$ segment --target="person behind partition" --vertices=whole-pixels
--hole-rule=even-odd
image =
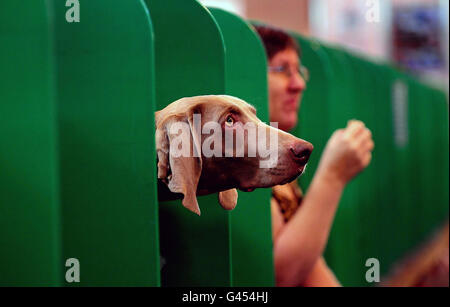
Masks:
[[[331,136],[322,154],[320,162],[305,196],[295,181],[283,186],[273,187],[271,206],[276,286],[340,286],[339,282],[325,261],[323,255],[340,198],[346,185],[359,173],[369,165],[374,144],[371,133],[361,121],[350,120],[346,128],[335,131]],[[267,26],[254,25],[265,47],[268,60],[268,77],[270,122],[278,122],[278,128],[285,131],[290,131],[297,125],[298,115],[303,93],[307,88],[308,72],[301,62],[300,49],[294,39],[282,30]]]

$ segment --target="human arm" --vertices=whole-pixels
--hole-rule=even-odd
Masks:
[[[330,139],[325,149],[317,171],[300,208],[288,223],[284,224],[277,232],[274,238],[274,256],[277,286],[298,286],[304,283],[323,252],[337,208],[341,195],[346,184],[370,163],[373,144],[370,131],[360,121],[350,121],[346,129],[336,131]]]
[[[311,271],[306,278],[302,286],[307,287],[341,287],[341,284],[326,263],[324,258],[320,257],[313,267]]]

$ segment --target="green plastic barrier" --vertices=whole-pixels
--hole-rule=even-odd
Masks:
[[[360,250],[360,232],[355,231],[355,223],[360,220],[360,208],[359,208],[362,185],[364,178],[359,177],[358,180],[354,180],[347,185],[342,196],[329,239],[327,250],[329,249],[331,254],[325,255],[334,259],[330,264],[339,280],[346,286],[357,286],[364,276],[357,273],[359,268],[364,268],[365,261],[359,253],[350,253],[347,251],[352,250],[356,251]],[[331,72],[329,112],[330,116],[329,123],[332,131],[343,128],[347,125],[348,120],[361,118],[359,111],[354,88],[354,77],[347,60],[341,51],[327,46],[323,46],[329,62]],[[348,267],[358,267],[356,270],[349,271]]]
[[[394,139],[395,149],[393,159],[394,174],[396,191],[396,201],[395,206],[400,213],[396,222],[397,229],[396,233],[398,237],[397,243],[400,256],[404,256],[412,247],[410,230],[413,226],[414,215],[413,204],[416,200],[411,190],[417,175],[411,167],[411,157],[413,154],[413,149],[411,145],[411,136],[410,127],[415,125],[409,119],[411,104],[409,103],[411,94],[407,76],[395,70],[392,70],[391,88],[392,92],[392,96],[391,100],[393,112]]]
[[[448,219],[448,105],[446,96],[385,64],[377,64],[370,60],[352,54],[335,46],[330,46],[291,33],[298,41],[302,50],[302,62],[310,71],[310,80],[302,101],[299,123],[293,133],[312,142],[316,147],[308,167],[308,173],[301,178],[301,185],[306,190],[313,176],[325,144],[334,130],[345,126],[348,120],[353,118],[361,120],[372,130],[375,146],[371,165],[347,186],[341,199],[325,254],[327,262],[344,286],[368,286],[365,276],[368,269],[365,265],[367,258],[378,258],[382,277],[391,272],[399,260],[415,249]]]
[[[411,128],[411,141],[413,153],[410,166],[414,171],[415,182],[413,188],[419,189],[413,194],[417,197],[415,210],[419,211],[415,215],[415,223],[416,227],[413,231],[413,244],[415,246],[432,235],[448,216],[448,202],[443,204],[443,193],[448,193],[448,185],[446,189],[442,184],[445,180],[445,172],[449,173],[447,169],[442,168],[448,158],[448,154],[445,159],[442,154],[445,150],[445,139],[445,135],[441,129],[445,124],[445,108],[439,107],[439,102],[436,103],[435,98],[438,93],[433,89],[415,80],[409,80],[410,84],[414,86],[411,88],[410,121],[415,123]],[[441,115],[442,111],[444,111],[444,116]]]
[[[375,144],[375,148],[373,152],[374,161],[379,162],[376,166],[376,174],[378,203],[374,203],[373,210],[377,212],[376,219],[376,227],[370,230],[376,235],[377,239],[374,244],[369,241],[365,243],[372,251],[367,257],[373,254],[373,248],[377,250],[381,266],[380,268],[382,276],[388,273],[399,258],[401,250],[399,248],[401,239],[398,235],[399,227],[399,220],[402,216],[397,204],[398,199],[402,197],[397,192],[397,183],[395,179],[395,167],[394,163],[395,149],[394,129],[392,99],[392,78],[390,67],[378,64],[374,64],[365,59],[365,63],[374,72],[369,74],[374,83],[374,91],[373,95],[376,96],[374,118],[376,121],[376,130],[373,134]]]
[[[272,251],[271,214],[270,205],[271,189],[260,189],[250,193],[239,192],[238,205],[231,213],[230,225],[231,229],[232,286],[274,286],[273,255]],[[238,97],[247,101],[257,108],[258,116],[262,121],[269,123],[268,109],[267,62],[264,48],[258,36],[247,23],[237,16],[223,10],[211,8],[210,10],[220,26],[225,41],[226,57],[226,71],[225,90],[226,94]]]
[[[311,39],[306,39],[295,33],[290,34],[296,38],[301,48],[301,61],[308,69],[310,73],[310,80],[307,84],[307,88],[302,99],[299,115],[299,123],[292,133],[311,142],[314,146],[314,151],[309,161],[307,171],[300,179],[300,184],[305,193],[306,192],[316,172],[323,151],[328,141],[332,134],[330,105],[333,99],[332,90],[332,75],[333,73],[327,53],[324,48],[318,41]],[[339,264],[339,257],[334,256],[337,252],[333,244],[328,244],[324,253],[328,265],[334,270]],[[352,247],[350,241],[341,242],[345,250]],[[330,241],[333,240],[336,230],[332,230],[330,236]]]
[[[434,180],[436,190],[439,196],[437,200],[439,208],[433,217],[434,222],[443,223],[447,219],[448,221],[449,211],[449,188],[449,119],[448,96],[441,91],[435,90],[433,92],[433,103],[435,123],[434,132],[433,131],[435,147],[439,149],[435,152],[435,161],[432,162],[437,175]]]
[[[427,127],[428,131],[424,133],[425,138],[430,142],[429,160],[425,168],[428,173],[426,178],[429,190],[427,190],[429,196],[425,203],[427,213],[428,225],[425,226],[425,234],[429,235],[438,230],[436,226],[441,226],[448,218],[449,209],[448,204],[448,160],[449,162],[448,144],[449,140],[448,135],[448,101],[446,95],[442,92],[427,86],[427,92],[428,123]]]
[[[307,190],[311,182],[320,161],[321,155],[332,132],[329,122],[330,115],[328,105],[331,98],[329,87],[330,87],[330,77],[331,71],[327,64],[327,60],[325,52],[317,41],[313,40],[308,40],[296,34],[291,33],[297,40],[301,48],[301,61],[308,69],[310,73],[310,79],[307,84],[307,88],[303,95],[299,115],[299,121],[292,133],[297,136],[309,141],[314,145],[314,150],[309,160],[307,170],[299,179],[302,189]]]
[[[154,140],[154,92],[152,27],[148,12],[143,1],[80,0],[80,23],[70,23],[66,21],[65,1],[54,0],[49,2],[54,13],[58,94],[58,107],[62,217],[63,265],[68,258],[78,258],[80,266],[80,283],[69,283],[65,285],[100,286],[159,286],[159,269],[158,228],[156,193],[156,158]]]
[[[408,241],[411,249],[414,248],[416,241],[425,239],[423,225],[424,225],[426,200],[429,196],[428,189],[428,183],[422,179],[427,178],[428,171],[426,163],[429,162],[429,141],[425,138],[429,137],[424,134],[427,129],[428,123],[427,102],[426,89],[419,82],[412,78],[408,78],[409,88],[409,97],[408,107],[409,113],[409,141],[411,148],[411,154],[409,157],[409,165],[411,178],[409,182],[409,188],[412,195],[413,202],[409,206],[409,210],[413,209],[412,216],[410,216],[409,223],[414,226],[410,229]]]
[[[417,84],[416,89],[421,92],[416,94],[420,96],[414,109],[417,109],[417,118],[413,121],[418,131],[418,146],[414,151],[417,156],[415,156],[415,164],[414,168],[421,193],[417,203],[419,211],[417,217],[419,224],[416,230],[418,232],[415,237],[422,241],[430,235],[429,228],[433,213],[430,209],[437,204],[437,195],[434,191],[434,178],[436,174],[436,164],[433,155],[440,148],[434,148],[433,139],[432,135],[434,134],[433,129],[435,125],[433,115],[433,103],[430,89],[422,84]]]
[[[216,22],[208,10],[196,1],[176,0],[146,0],[154,26],[155,35],[156,83],[157,91],[156,96],[157,110],[180,98],[192,96],[225,93],[225,54],[223,38]],[[201,214],[201,218],[181,206],[181,201],[161,202],[159,207],[161,256],[164,260],[161,276],[163,286],[230,286],[232,282],[231,272],[230,229],[230,214],[222,209],[218,202],[217,195],[198,197]]]
[[[359,185],[358,190],[359,194],[353,205],[355,210],[359,212],[359,220],[353,222],[358,228],[359,259],[353,271],[352,280],[358,283],[353,285],[367,285],[365,278],[366,267],[365,262],[371,258],[376,258],[383,264],[381,272],[383,274],[386,268],[384,255],[388,246],[382,248],[384,227],[380,227],[390,215],[383,216],[382,202],[389,202],[389,199],[382,199],[382,195],[389,193],[383,183],[389,184],[392,179],[388,178],[382,183],[378,178],[387,176],[384,170],[389,167],[388,148],[386,142],[390,137],[383,132],[383,128],[389,125],[389,100],[386,100],[386,95],[376,77],[379,73],[376,65],[345,53],[348,60],[350,70],[353,72],[353,90],[356,95],[357,114],[355,118],[364,122],[371,131],[376,146],[372,154],[372,161],[368,168],[354,179],[355,183]]]
[[[440,220],[444,218],[448,220],[449,216],[449,206],[448,208],[449,200],[449,126],[449,100],[447,95],[441,91],[435,91],[434,93],[435,111],[439,120],[436,129],[439,133],[437,141],[439,148],[437,160],[442,162],[437,164],[440,169],[439,176],[436,182],[438,186],[440,198],[439,203],[443,214],[436,217]]]
[[[51,26],[45,0],[30,1],[27,5],[15,0],[2,0],[0,4],[0,64],[2,75],[0,83],[0,242],[2,249],[0,255],[0,286],[58,286],[61,281],[61,258],[59,238],[60,228],[59,211],[59,196],[55,106],[54,65],[52,58],[52,49]]]

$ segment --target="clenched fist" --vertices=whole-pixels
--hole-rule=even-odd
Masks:
[[[369,165],[372,157],[371,153],[374,147],[371,131],[365,127],[363,122],[355,120],[351,120],[345,129],[340,129],[334,132],[327,144],[322,156],[319,166],[318,171],[324,175],[340,182],[346,184],[354,177]]]

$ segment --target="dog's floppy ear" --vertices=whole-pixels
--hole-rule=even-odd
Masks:
[[[158,163],[157,168],[158,168],[158,172],[157,177],[168,185],[168,180],[170,175],[169,154],[170,145],[166,128],[165,124],[160,126],[158,124],[161,112],[156,112],[155,116],[157,125],[155,134]]]
[[[232,189],[230,190],[224,191],[219,193],[218,198],[219,196],[219,202],[224,209],[227,210],[233,210],[236,206],[238,197],[238,193],[236,189]]]
[[[200,114],[193,114],[193,112],[188,112],[187,114],[174,116],[169,119],[162,125],[157,126],[156,137],[158,160],[158,178],[167,183],[171,192],[176,193],[182,193],[184,196],[182,203],[184,207],[197,214],[200,215],[200,210],[196,196],[196,192],[202,169],[200,132],[201,126],[200,120],[194,120]]]

